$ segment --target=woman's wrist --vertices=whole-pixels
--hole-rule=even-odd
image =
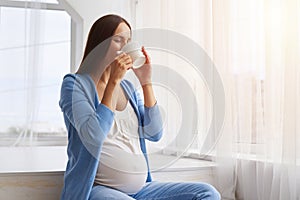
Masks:
[[[142,87],[150,84],[151,86],[152,82],[151,79],[148,79],[144,80],[139,80],[140,84]]]
[[[154,92],[152,87],[152,83],[148,83],[142,86],[144,97],[144,105],[147,107],[151,107],[155,105],[156,103],[156,99],[154,95]]]
[[[145,89],[152,88],[152,84],[153,83],[149,82],[147,83],[146,83],[142,85],[141,85],[143,89]]]
[[[102,101],[101,103],[105,105],[113,111],[114,111],[115,106],[113,100],[114,92],[116,87],[118,83],[118,81],[114,81],[116,80],[112,81],[108,81],[108,82],[105,89]]]

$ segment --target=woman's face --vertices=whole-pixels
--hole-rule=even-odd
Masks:
[[[123,22],[119,24],[116,30],[114,35],[112,37],[111,43],[107,53],[106,56],[106,60],[112,62],[117,55],[117,51],[121,50],[122,47],[129,42],[131,38],[131,34],[130,29],[126,24],[126,23]]]

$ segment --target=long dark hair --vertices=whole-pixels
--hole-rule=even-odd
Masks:
[[[123,22],[131,29],[131,27],[129,23],[123,18],[117,15],[111,14],[102,17],[95,21],[90,30],[87,41],[82,61],[77,73],[81,73],[90,72],[96,63],[104,58],[109,47],[111,40],[111,38],[114,34],[119,24]],[[100,48],[97,51],[96,48]]]

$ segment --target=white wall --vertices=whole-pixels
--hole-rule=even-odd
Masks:
[[[121,16],[127,20],[134,28],[135,24],[135,23],[133,19],[134,13],[134,0],[86,0],[82,1],[74,0],[66,0],[77,12],[83,19],[84,21],[84,26],[83,35],[84,47],[86,41],[89,30],[93,23],[95,21],[102,16],[108,14],[117,14]]]

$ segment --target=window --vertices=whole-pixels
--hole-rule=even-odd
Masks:
[[[0,3],[0,92],[1,96],[0,113],[0,146],[29,145],[66,145],[66,133],[64,124],[62,114],[58,105],[60,90],[60,85],[64,75],[71,71],[71,66],[75,64],[76,54],[74,43],[79,43],[80,34],[75,38],[71,30],[77,30],[81,27],[76,27],[76,22],[71,17],[65,9],[54,0],[43,0],[36,4],[25,4],[20,1],[4,1]]]
[[[34,1],[34,0],[32,1],[34,2],[49,3],[58,4],[58,1],[56,0],[38,0]],[[28,2],[28,0],[13,0],[15,1]],[[29,1],[30,3],[30,0]]]
[[[263,141],[263,134],[265,105],[265,80],[267,75],[266,66],[266,60],[268,57],[266,54],[266,25],[264,20],[265,16],[264,4],[260,1],[238,1],[234,0],[224,3],[223,2],[215,3],[211,1],[206,1],[200,2],[195,0],[188,2],[158,1],[150,2],[138,1],[137,5],[137,27],[157,27],[174,31],[187,36],[204,49],[207,54],[212,60],[224,82],[226,105],[225,128],[230,129],[234,142],[233,146],[238,150],[249,148],[255,152]],[[208,148],[213,151],[221,135],[226,133],[216,131],[212,134],[207,134],[211,125],[214,129],[216,125],[212,123],[212,119],[215,107],[213,107],[218,100],[213,98],[208,89],[204,84],[205,80],[213,85],[216,81],[209,76],[192,78],[195,73],[189,69],[187,64],[178,62],[173,57],[166,64],[157,59],[151,54],[152,60],[156,60],[160,64],[168,66],[173,70],[184,69],[184,72],[179,72],[192,87],[198,104],[198,116],[196,116],[198,123],[197,136],[191,143],[190,147],[187,152],[187,155],[202,155],[206,156]],[[179,130],[172,130],[180,124],[170,118],[181,114],[180,112],[175,112],[171,100],[165,104],[172,104],[171,109],[167,110],[167,105],[164,105],[167,114],[171,115],[168,123],[172,129],[168,129],[168,125],[166,125],[165,134],[162,141],[171,141]],[[189,137],[182,138],[172,146],[171,145],[164,149],[176,154],[180,153],[180,144]],[[158,97],[165,97],[167,93],[156,91]],[[151,4],[156,4],[157,9],[149,9]],[[191,73],[185,78],[184,73]],[[192,131],[185,131],[187,136]],[[162,142],[157,147],[164,147]],[[211,69],[207,65],[207,73]],[[186,101],[181,104],[190,104]],[[158,102],[162,103],[162,99]]]

